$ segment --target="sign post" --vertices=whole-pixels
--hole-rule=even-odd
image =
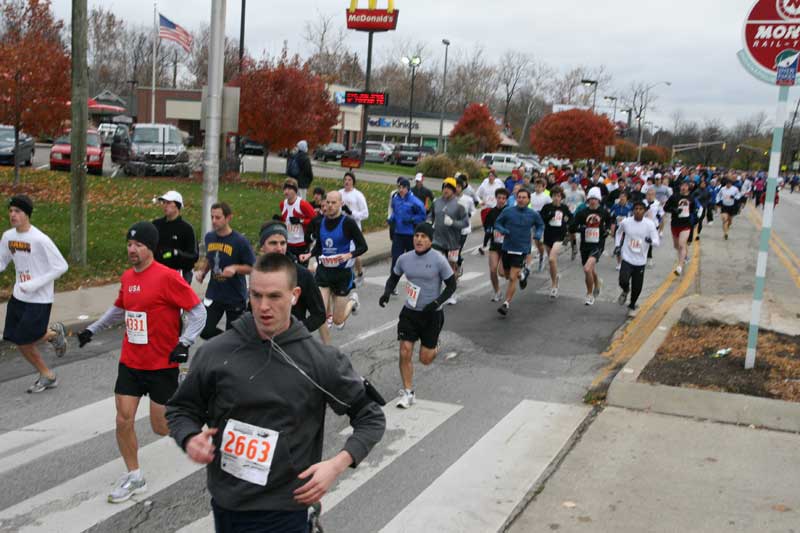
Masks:
[[[358,9],[358,0],[351,0],[350,7],[346,11],[347,28],[358,31],[364,31],[368,33],[368,46],[364,93],[370,93],[370,86],[373,40],[374,33],[395,30],[400,10],[394,9],[394,0],[388,0],[387,9],[377,9],[377,0],[369,0],[367,9]],[[362,103],[361,147],[360,154],[360,161],[363,166],[366,154],[366,139],[368,123],[369,103]]]
[[[745,364],[746,369],[754,369],[769,250],[777,182],[780,170],[784,125],[786,119],[789,88],[797,83],[797,74],[800,52],[793,47],[800,37],[800,3],[795,0],[757,0],[744,24],[743,37],[745,48],[737,54],[745,69],[758,79],[768,84],[778,86],[778,99],[768,175],[764,212],[757,261],[754,294],[752,304]]]

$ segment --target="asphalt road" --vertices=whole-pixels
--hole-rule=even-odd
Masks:
[[[405,509],[415,510],[415,498],[428,488],[434,492],[466,453],[498,428],[526,400],[536,400],[546,406],[581,406],[583,396],[599,369],[608,362],[601,355],[616,329],[625,322],[625,308],[617,305],[616,273],[608,256],[602,257],[600,272],[607,283],[595,307],[583,306],[582,270],[562,254],[561,298],[552,302],[547,297],[549,286],[544,274],[534,274],[528,289],[518,295],[507,318],[501,318],[491,297],[484,257],[467,254],[457,305],[447,307],[440,358],[427,369],[417,363],[415,385],[418,399],[426,401],[408,411],[386,408],[394,424],[363,467],[345,475],[354,476],[331,493],[338,500],[328,505],[324,523],[327,531],[394,531],[391,520]],[[163,485],[150,479],[151,491],[120,507],[92,500],[103,497],[122,471],[120,465],[107,465],[118,457],[114,435],[114,411],[111,403],[87,416],[79,413],[112,396],[122,331],[113,329],[100,335],[82,351],[71,338],[69,354],[56,367],[60,381],[59,389],[35,396],[24,393],[34,376],[12,352],[0,358],[0,427],[0,531],[49,531],[48,515],[64,531],[174,531],[205,517],[210,510],[202,470],[175,473],[182,456],[173,445],[166,448],[174,457],[165,467],[152,452],[142,452],[144,475],[167,478]],[[365,285],[359,290],[363,308],[332,338],[352,359],[354,366],[371,380],[387,398],[394,398],[399,387],[395,322],[402,304],[396,297],[385,310],[376,305],[390,266],[385,262],[367,268]],[[30,427],[53,417],[79,416],[77,420],[54,432],[68,440],[60,443],[36,442],[42,452],[25,440],[45,429]],[[669,275],[673,255],[667,246],[656,252],[656,268],[648,270],[644,298]],[[328,416],[325,456],[335,453],[343,441],[347,420]],[[574,418],[555,418],[551,426],[540,424],[532,430],[550,433],[560,428],[570,434],[578,426]],[[141,447],[159,445],[144,416],[136,425]],[[519,472],[532,483],[539,474],[521,464]],[[465,512],[481,503],[461,501]],[[489,510],[495,506],[493,493],[487,489]],[[466,247],[478,244],[478,234],[473,234]],[[45,357],[52,361],[52,353],[47,347]]]

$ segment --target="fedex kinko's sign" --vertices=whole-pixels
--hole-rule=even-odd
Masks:
[[[377,0],[369,0],[368,5],[368,9],[358,9],[358,0],[351,0],[350,7],[346,12],[347,22],[347,28],[362,31],[378,32],[394,30],[396,28],[399,10],[394,9],[394,0],[388,0],[388,5],[387,9],[377,9]]]
[[[738,56],[743,66],[754,76],[762,81],[774,85],[796,85],[797,68],[800,57],[800,0],[758,0],[752,8],[745,22],[743,31],[744,49],[739,52]]]

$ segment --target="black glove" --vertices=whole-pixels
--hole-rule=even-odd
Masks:
[[[170,355],[169,360],[170,363],[185,363],[188,361],[189,351],[189,346],[179,342],[173,350]]]
[[[442,305],[437,301],[439,300],[434,300],[428,304],[423,308],[423,312],[430,313],[430,312],[434,312]]]
[[[388,303],[390,299],[390,297],[388,293],[384,293],[379,299],[378,304],[379,302],[380,307],[385,307]]]
[[[645,240],[646,243],[651,244],[652,244],[652,239],[650,237],[646,237]]]
[[[352,212],[350,208],[346,205],[345,204],[342,208],[342,211],[348,215],[351,215],[352,217]]]
[[[293,217],[289,217],[289,220],[291,224],[300,224],[301,222],[300,218],[292,216]]]
[[[282,221],[282,216],[278,214],[274,214],[272,217],[272,220],[275,221]]]
[[[619,256],[621,253],[621,246],[616,246],[614,250],[614,256]]]
[[[90,330],[86,329],[78,333],[79,347],[81,348],[92,340],[93,334]]]

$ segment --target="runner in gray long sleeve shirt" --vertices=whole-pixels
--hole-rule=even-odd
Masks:
[[[458,257],[458,252],[460,248],[461,230],[466,227],[470,222],[464,207],[460,204],[456,195],[456,183],[454,178],[446,178],[443,183],[442,196],[435,200],[430,215],[430,220],[434,227],[433,248],[445,254],[455,273]]]

